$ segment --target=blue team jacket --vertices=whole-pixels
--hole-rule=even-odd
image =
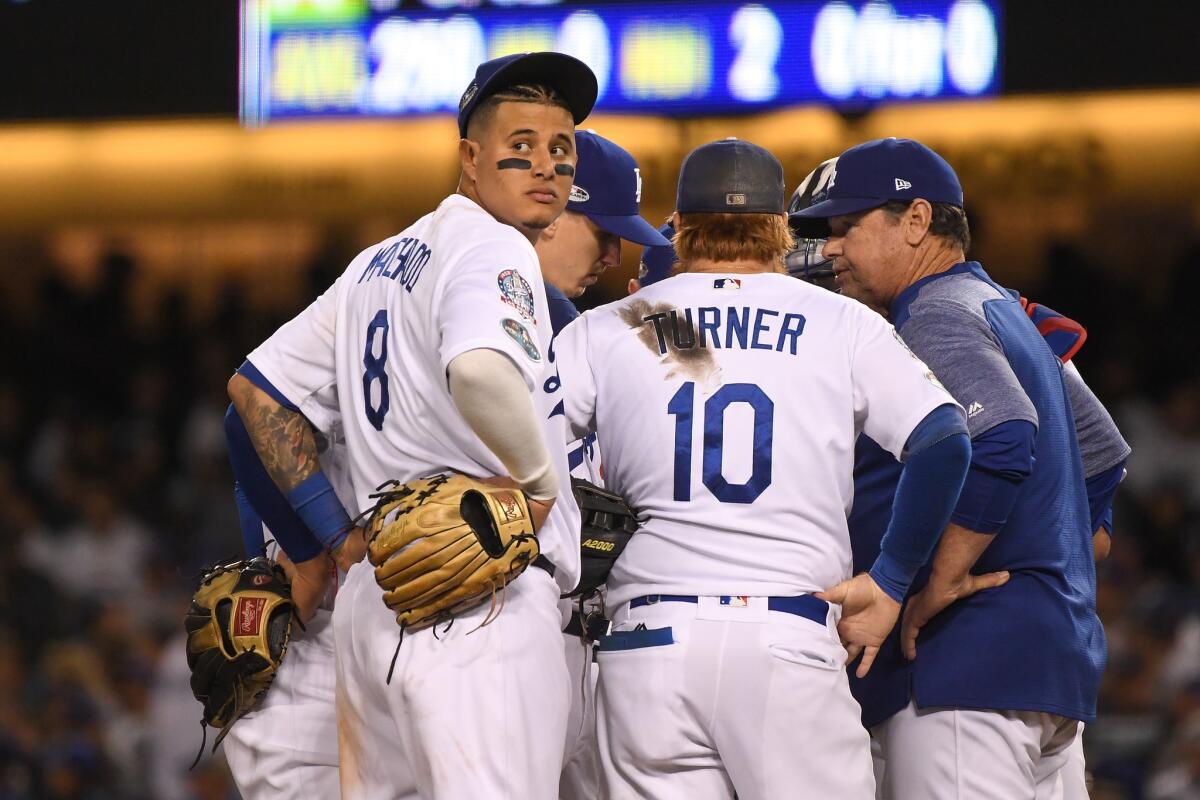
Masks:
[[[1037,411],[1034,471],[1022,483],[1009,519],[977,564],[974,572],[1011,571],[1007,585],[975,595],[948,608],[922,629],[916,662],[908,663],[899,651],[898,628],[887,640],[866,680],[850,675],[851,689],[862,706],[864,725],[871,726],[883,721],[915,699],[917,706],[1043,711],[1091,722],[1095,716],[1096,698],[1107,653],[1104,632],[1095,610],[1095,576],[1086,488],[1072,413],[1059,363],[1018,301],[989,278],[980,265],[970,261],[910,286],[894,303],[891,316],[902,336],[914,302],[936,281],[958,276],[986,284],[981,309],[1023,391]],[[849,524],[856,572],[869,569],[879,551],[880,538],[887,526],[901,465],[869,438],[862,435],[856,445],[855,498]],[[927,581],[928,567],[914,581],[913,594]],[[923,358],[921,343],[909,342],[916,355]],[[972,297],[980,296],[980,286],[972,286]]]

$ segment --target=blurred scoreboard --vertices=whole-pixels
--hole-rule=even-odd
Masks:
[[[555,50],[574,55],[592,66],[599,80],[599,111],[685,115],[736,113],[811,102],[857,109],[888,100],[989,95],[998,92],[1002,26],[1000,0],[793,1],[740,2],[554,2],[550,0],[408,0],[243,0],[241,36],[241,118],[249,126],[291,118],[397,116],[453,112],[479,62],[513,52]]]

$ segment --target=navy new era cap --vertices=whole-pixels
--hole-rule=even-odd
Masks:
[[[907,139],[887,138],[867,142],[851,148],[838,157],[823,190],[814,195],[812,206],[792,213],[791,218],[826,218],[870,210],[893,200],[911,200],[922,198],[932,203],[943,203],[962,207],[964,202],[962,188],[954,171],[942,157],[921,143]]]
[[[584,214],[601,228],[623,239],[643,245],[669,245],[668,241],[639,214],[642,181],[639,169],[632,155],[619,146],[592,131],[583,130],[575,132],[578,158],[575,177],[569,197],[568,210]]]
[[[591,69],[583,62],[566,54],[554,52],[535,52],[514,54],[484,62],[477,67],[475,77],[460,99],[458,120],[460,135],[465,139],[470,116],[480,102],[487,97],[505,88],[520,84],[541,84],[554,89],[563,97],[571,111],[575,123],[579,124],[587,117],[596,102],[598,91],[597,80]]]
[[[785,212],[786,195],[782,165],[768,150],[749,142],[730,138],[700,146],[687,155],[682,164],[678,182],[676,208],[679,213],[762,213],[781,214]]]
[[[641,288],[645,287],[669,277],[673,266],[679,260],[673,245],[670,241],[664,246],[655,245],[645,247],[642,253],[639,268],[638,278]],[[673,239],[675,232],[672,223],[668,222],[658,229],[659,234],[667,240]]]

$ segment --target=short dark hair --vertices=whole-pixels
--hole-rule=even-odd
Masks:
[[[930,233],[959,245],[965,255],[970,250],[971,238],[967,216],[962,208],[951,204],[931,202],[932,211]],[[911,205],[912,201],[906,200],[892,200],[883,205],[883,209],[898,220]]]
[[[532,103],[562,108],[571,114],[571,109],[564,97],[553,88],[540,84],[518,84],[501,89],[481,100],[468,118],[468,135],[475,126],[486,125],[490,118],[501,104],[507,102],[517,102]]]

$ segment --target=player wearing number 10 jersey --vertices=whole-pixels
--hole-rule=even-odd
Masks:
[[[604,797],[769,798],[791,796],[873,798],[869,744],[842,665],[865,646],[869,658],[895,622],[901,596],[946,523],[970,459],[963,411],[883,320],[864,306],[781,275],[781,258],[791,244],[785,223],[782,167],[766,150],[734,139],[700,147],[683,162],[674,219],[683,273],[587,313],[561,331],[554,344],[567,419],[575,437],[595,428],[605,443],[606,479],[646,520],[610,574],[607,597],[615,632],[601,640],[598,724]],[[852,580],[847,514],[852,502],[853,442],[863,430],[906,463],[892,528],[871,571]]]

